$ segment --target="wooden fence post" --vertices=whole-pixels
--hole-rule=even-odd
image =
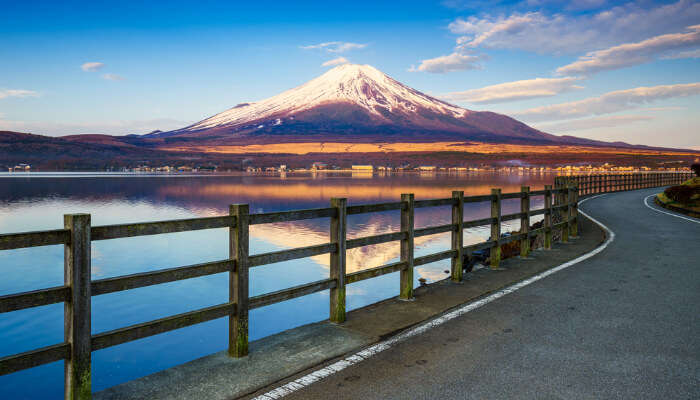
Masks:
[[[64,228],[70,230],[70,241],[64,245],[64,279],[65,285],[71,288],[69,301],[64,302],[64,339],[70,346],[70,359],[64,362],[65,384],[64,396],[66,400],[91,399],[91,218],[89,214],[64,215]]]
[[[559,191],[557,195],[557,204],[561,208],[558,208],[558,214],[560,218],[560,223],[566,223],[563,225],[561,225],[561,243],[567,243],[569,239],[569,231],[567,221],[568,212],[568,208],[561,207],[566,205],[567,192],[566,189],[567,187],[564,181],[558,186]]]
[[[499,267],[501,256],[501,247],[499,243],[501,234],[501,188],[493,189],[491,191],[492,198],[491,203],[491,216],[492,220],[491,227],[491,236],[490,240],[495,240],[496,242],[495,246],[491,248],[490,255],[490,266],[495,269]]]
[[[452,230],[451,238],[452,250],[456,252],[452,259],[451,266],[451,278],[453,282],[461,282],[463,279],[463,236],[464,204],[464,191],[453,191],[452,196],[457,203],[452,205],[452,224],[456,225]]]
[[[529,255],[530,251],[529,226],[530,228],[530,190],[529,186],[521,186],[521,213],[522,213],[520,221],[520,233],[528,235],[526,237],[520,240],[520,245],[521,249],[520,254],[521,257],[526,257]]]
[[[235,216],[236,225],[229,227],[229,250],[230,258],[235,260],[235,269],[229,272],[229,301],[236,304],[234,315],[229,315],[229,332],[228,355],[238,358],[247,356],[248,351],[249,291],[249,271],[248,267],[249,245],[249,204],[235,204],[230,206],[230,215]]]
[[[330,229],[330,242],[337,244],[336,251],[330,254],[330,279],[336,280],[336,287],[330,290],[330,321],[336,323],[341,323],[345,321],[346,317],[346,293],[345,286],[346,262],[347,198],[332,198],[330,202],[331,207],[336,209],[336,215],[331,218]]]
[[[414,279],[413,275],[414,249],[414,194],[401,194],[401,200],[403,204],[401,214],[401,231],[406,234],[405,238],[401,241],[400,249],[401,261],[407,264],[405,268],[400,271],[400,299],[407,300],[413,299],[413,291]]]
[[[570,213],[570,236],[574,237],[578,237],[578,192],[575,186],[570,190],[570,207],[569,205]]]
[[[544,219],[545,237],[544,242],[544,248],[548,250],[552,248],[552,195],[551,191],[552,187],[551,185],[545,185],[545,189],[544,206],[545,210]]]

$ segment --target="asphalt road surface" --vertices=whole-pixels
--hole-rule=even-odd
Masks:
[[[700,399],[700,224],[697,219],[675,217],[644,199],[659,189],[646,189],[605,195],[587,200],[580,208],[610,228],[616,236],[606,249],[585,261],[551,275],[421,334],[409,338],[374,356],[288,395],[285,399],[486,399],[518,398],[539,399]]]

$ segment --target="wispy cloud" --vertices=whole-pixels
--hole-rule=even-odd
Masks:
[[[93,72],[97,71],[101,69],[105,66],[105,64],[100,62],[87,62],[83,64],[82,63],[81,69],[84,71],[89,72]]]
[[[606,70],[612,70],[644,63],[651,61],[658,55],[683,48],[700,46],[700,24],[686,28],[691,32],[660,35],[639,42],[622,44],[602,50],[591,52],[572,63],[556,69],[558,75],[573,75],[578,74],[587,75]]]
[[[469,54],[463,54],[456,51],[450,54],[429,59],[422,60],[418,67],[412,66],[408,71],[416,72],[445,73],[455,71],[481,69],[481,61],[485,59],[484,56]]]
[[[335,66],[348,63],[350,62],[346,58],[341,56],[327,61],[321,64],[322,67]]]
[[[465,91],[448,93],[439,97],[445,100],[459,102],[467,102],[475,104],[486,104],[499,103],[533,98],[554,96],[561,93],[583,88],[575,84],[581,78],[569,77],[563,78],[539,78],[509,82],[484,87]]]
[[[33,91],[29,90],[17,89],[0,89],[0,99],[12,97],[38,97],[40,93]]]
[[[314,49],[323,50],[329,53],[343,53],[351,50],[358,49],[363,49],[368,45],[366,44],[337,41],[333,41],[331,42],[326,42],[313,45],[300,46],[300,48],[307,50],[312,50]]]
[[[684,51],[666,55],[660,58],[667,59],[681,59],[694,58],[692,59],[700,58],[700,49],[695,49],[697,50]]]
[[[125,78],[119,75],[111,73],[106,73],[101,76],[103,78],[102,79],[114,81],[120,81],[125,80]]]
[[[571,119],[597,115],[611,114],[616,112],[638,108],[640,106],[659,100],[680,97],[686,97],[700,94],[700,83],[691,83],[687,84],[662,85],[650,87],[639,87],[631,89],[610,92],[597,97],[593,97],[577,101],[538,107],[510,114],[529,122]]]
[[[537,128],[547,132],[555,133],[582,130],[604,128],[615,127],[632,123],[653,120],[654,116],[640,115],[617,115],[615,116],[604,116],[587,118],[549,124],[540,124]]]
[[[517,12],[506,15],[486,15],[455,19],[448,27],[451,32],[462,36],[461,41],[466,47],[475,48],[479,47],[486,48],[518,49],[539,53],[572,54],[596,50],[627,42],[637,42],[653,36],[676,32],[679,27],[695,25],[700,19],[700,2],[689,0],[680,0],[670,4],[654,4],[650,2],[630,2],[593,13],[549,13],[545,11],[529,12]]]

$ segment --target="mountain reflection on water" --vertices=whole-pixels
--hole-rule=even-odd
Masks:
[[[398,201],[402,193],[414,193],[417,199],[450,198],[452,190],[463,190],[466,196],[490,193],[491,188],[500,187],[504,193],[519,191],[522,184],[537,190],[553,181],[553,175],[476,173],[460,175],[414,174],[380,176],[331,174],[272,176],[137,176],[49,174],[19,178],[0,174],[0,233],[62,228],[62,213],[90,212],[94,225],[225,215],[231,203],[248,203],[253,213],[328,206],[330,197],[347,197],[349,205]],[[227,320],[221,319],[94,352],[93,357],[93,390],[99,390],[225,349],[227,338]],[[226,229],[209,230],[93,242],[92,249],[93,280],[110,277],[223,259],[228,257],[228,233]],[[222,274],[93,297],[92,325],[94,334],[228,301],[228,279]],[[63,247],[47,247],[0,251],[0,296],[63,284]],[[63,342],[63,305],[57,304],[0,315],[0,357]],[[303,324],[328,318],[328,291],[251,311],[251,341]],[[329,218],[251,226],[250,254],[325,243],[329,240]],[[329,255],[324,255],[257,267],[251,270],[251,296],[327,278]],[[33,398],[60,397],[63,389],[62,361],[13,374],[0,377],[0,398]],[[348,309],[354,309],[398,294],[398,273],[394,273],[347,286]],[[348,216],[348,239],[399,231],[399,211]],[[347,250],[347,269],[351,272],[399,260],[399,243],[394,242]],[[451,207],[417,208],[414,222],[417,228],[450,223]],[[416,238],[416,257],[450,248],[451,237],[447,233]],[[415,279],[424,278],[431,282],[448,277],[449,259],[416,268]],[[488,203],[465,204],[465,221],[487,217],[491,209]],[[489,237],[488,226],[465,231],[465,243],[476,243]],[[519,212],[519,200],[505,200],[503,213]],[[503,230],[517,229],[519,222],[512,221],[503,225]],[[542,207],[542,197],[533,197],[532,209]]]

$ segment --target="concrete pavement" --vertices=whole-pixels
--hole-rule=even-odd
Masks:
[[[614,231],[617,237],[604,251],[588,259],[423,333],[409,338],[382,352],[288,395],[285,399],[381,399],[586,398],[681,399],[700,398],[700,223],[655,211],[642,201],[658,188],[609,194],[589,200],[580,207]]]

